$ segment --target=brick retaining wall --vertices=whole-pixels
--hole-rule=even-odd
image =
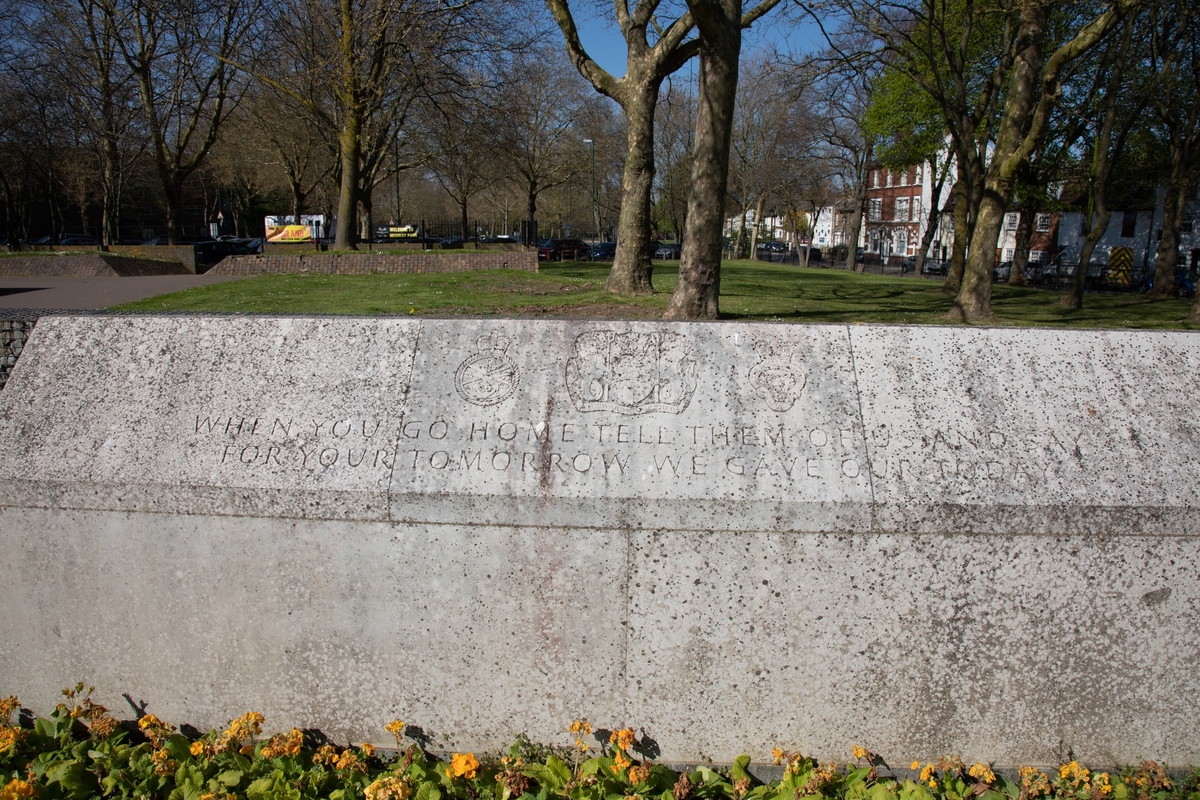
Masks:
[[[537,254],[533,251],[519,252],[457,253],[399,255],[378,253],[299,255],[256,255],[227,257],[209,271],[213,275],[307,274],[342,274],[464,272],[470,271],[508,269],[538,272]]]
[[[125,257],[97,252],[86,254],[70,255],[12,256],[0,259],[0,275],[15,277],[105,277],[186,274],[190,274],[191,270],[179,261],[167,261]]]

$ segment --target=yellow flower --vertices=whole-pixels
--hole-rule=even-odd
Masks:
[[[0,754],[4,754],[14,749],[19,742],[24,738],[24,731],[18,728],[4,726],[0,728]]]
[[[33,784],[19,779],[14,778],[5,786],[0,791],[0,800],[27,800],[36,796],[37,791]]]
[[[151,756],[151,761],[154,766],[154,773],[161,776],[169,775],[175,772],[177,765],[175,761],[171,759],[169,751],[165,749],[155,749]]]
[[[629,782],[634,785],[643,783],[648,779],[650,771],[649,767],[643,764],[631,768],[628,773]]]
[[[377,779],[365,789],[366,800],[408,800],[410,793],[410,787],[406,782],[396,777],[390,776]]]
[[[910,770],[915,771],[920,768],[920,761],[913,761],[910,766]]]
[[[330,745],[323,745],[312,755],[312,762],[315,764],[333,764],[337,759],[337,749]]]
[[[995,778],[994,773],[985,765],[981,763],[975,763],[969,770],[969,775],[979,781],[985,784],[990,784],[994,782]]]
[[[1094,788],[1103,796],[1108,796],[1112,791],[1109,775],[1106,773],[1101,773],[1095,777]]]
[[[335,770],[343,771],[349,771],[366,772],[366,766],[352,750],[346,750],[339,755],[334,763]]]
[[[198,757],[204,754],[205,750],[204,742],[199,741],[191,743],[190,750],[191,756]]]
[[[931,763],[927,763],[920,773],[920,780],[926,782],[931,780],[935,770],[935,765]]]
[[[361,746],[361,750],[367,757],[371,757],[375,755],[376,751],[376,747],[372,744],[363,742]]]
[[[609,741],[622,751],[628,751],[634,741],[634,732],[628,728],[616,730],[611,733]]]
[[[475,778],[479,763],[473,753],[454,753],[451,758],[450,767],[451,776],[455,778],[462,777],[469,779]]]
[[[6,724],[13,711],[20,707],[18,699],[14,694],[0,699],[0,724]]]
[[[161,721],[154,714],[146,714],[138,720],[138,726],[152,743],[155,748],[161,748],[165,742],[175,730],[175,728]]]
[[[854,759],[862,760],[863,759],[869,759],[870,755],[869,751],[856,744],[852,746],[852,754]]]
[[[385,730],[393,734],[398,743],[404,737],[405,723],[399,720],[394,720],[385,726]]]
[[[624,756],[623,752],[618,751],[614,759],[614,762],[611,768],[614,774],[619,774],[624,769],[632,765],[632,762]]]
[[[592,726],[586,720],[576,719],[570,725],[569,730],[571,733],[587,735],[592,734]]]
[[[772,751],[773,763],[777,765],[781,763],[784,757],[785,753],[779,747],[774,747]]]
[[[937,781],[935,779],[931,779],[928,781],[928,785],[930,789],[936,789],[938,785]]]
[[[101,739],[106,738],[114,732],[119,726],[118,720],[108,716],[100,716],[99,718],[93,719],[89,727],[89,734],[94,738]]]

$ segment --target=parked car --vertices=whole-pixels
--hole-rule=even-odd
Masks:
[[[83,234],[65,234],[59,238],[59,246],[99,246],[99,240],[94,236]]]
[[[538,259],[549,261],[562,261],[566,259],[587,259],[590,253],[588,245],[578,238],[562,238],[545,240],[538,245]]]
[[[822,252],[819,248],[810,246],[808,249],[808,263],[811,264],[821,261],[823,256]],[[802,247],[799,251],[799,257],[802,262],[804,251]]]
[[[757,250],[766,252],[787,254],[786,253],[790,251],[788,245],[777,241],[766,241],[757,243]]]
[[[654,253],[655,258],[667,260],[676,260],[680,258],[681,252],[681,244],[677,243],[659,243]]]
[[[616,246],[616,242],[600,242],[592,245],[590,249],[590,256],[592,260],[612,260],[615,258]]]
[[[232,255],[258,254],[262,252],[264,240],[260,238],[252,239],[229,236],[224,236],[217,240],[197,241],[193,246],[195,262],[198,267],[210,267],[218,263],[227,256]]]
[[[924,263],[922,270],[922,275],[939,275],[944,276],[948,274],[950,262],[943,260],[927,259]]]
[[[998,264],[993,268],[993,281],[1007,283],[1010,278],[1013,264],[1012,261],[1006,261]]]

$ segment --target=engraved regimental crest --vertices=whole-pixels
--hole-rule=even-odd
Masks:
[[[759,360],[748,374],[749,383],[772,410],[782,412],[791,409],[806,384],[806,375],[796,359],[798,348],[796,344],[758,340],[753,345]]]
[[[685,337],[671,332],[653,333],[616,332],[608,329],[584,332],[576,337],[566,368],[568,394],[579,412],[607,411],[625,415],[638,415],[656,412],[679,414],[688,406],[696,388],[697,363],[691,357],[690,347]]]
[[[459,365],[455,377],[455,387],[460,396],[469,403],[481,406],[489,406],[497,404],[511,396],[520,383],[520,371],[516,364],[507,354],[509,343],[508,338],[498,334],[486,334],[477,340],[477,352],[466,359]]]

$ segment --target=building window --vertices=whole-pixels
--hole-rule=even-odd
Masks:
[[[1031,250],[1029,253],[1029,262],[1036,263],[1044,263],[1046,260],[1046,251],[1042,250]]]
[[[912,221],[919,221],[921,216],[921,201],[920,197],[913,197],[911,207],[912,212],[911,217]]]
[[[1121,230],[1121,238],[1132,238],[1136,235],[1137,211],[1125,211],[1123,214]]]
[[[1182,233],[1192,233],[1193,231],[1194,222],[1193,217],[1186,216],[1181,220],[1180,229]]]
[[[899,184],[901,186],[908,186],[908,170],[909,169],[905,168],[900,171]]]
[[[886,175],[886,186],[890,188],[893,184],[893,173],[891,170],[887,170]]]
[[[869,219],[873,221],[878,221],[882,219],[882,198],[872,198],[869,202]]]
[[[1015,213],[1008,213],[1005,217],[1005,230],[1016,230],[1018,224],[1019,214]]]
[[[898,255],[908,255],[907,250],[907,230],[902,228],[894,232],[894,252]]]
[[[1005,248],[1004,251],[1003,261],[1012,261],[1014,253],[1014,248]]]
[[[909,198],[897,198],[895,202],[894,219],[900,221],[907,221],[909,217]]]
[[[1051,215],[1048,213],[1038,213],[1035,218],[1035,226],[1036,232],[1043,233],[1049,232],[1051,227]]]

